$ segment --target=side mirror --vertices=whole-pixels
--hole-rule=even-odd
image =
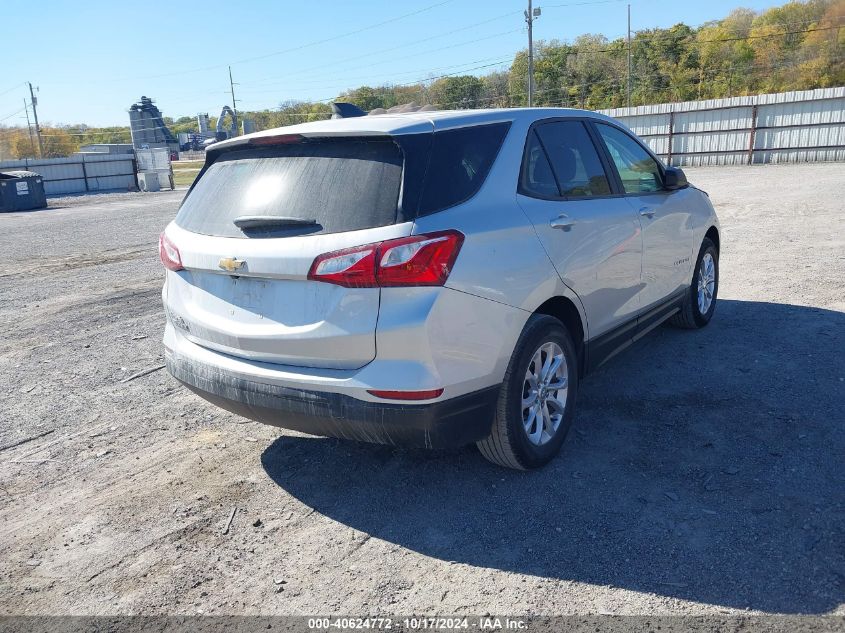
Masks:
[[[672,167],[670,166],[665,169],[664,176],[664,189],[671,191],[684,188],[688,186],[688,182],[683,170],[677,167]]]

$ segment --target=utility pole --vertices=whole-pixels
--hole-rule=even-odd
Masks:
[[[631,108],[631,97],[632,65],[631,34],[631,5],[627,4],[627,21],[628,25],[627,30],[627,107]]]
[[[235,96],[234,89],[234,83],[232,77],[231,65],[227,68],[229,69],[230,87],[232,100],[233,120],[233,124],[235,131],[235,135],[239,134],[238,133],[238,128],[237,109]]]
[[[34,144],[32,128],[30,124],[30,121],[28,113],[28,106],[26,101],[24,97],[25,112],[26,116],[27,124],[30,141],[31,150],[34,157],[35,152],[35,148]]]
[[[533,72],[533,21],[541,15],[541,8],[532,9],[532,0],[528,0],[528,9],[524,12],[525,20],[528,26],[528,108],[533,106],[534,83]]]
[[[42,142],[41,129],[38,120],[36,105],[37,107],[37,99],[34,94],[33,88],[31,82],[28,82],[28,84],[31,96],[31,103],[33,111],[36,134],[38,139],[39,151],[39,157],[43,158],[44,154],[43,141]]]

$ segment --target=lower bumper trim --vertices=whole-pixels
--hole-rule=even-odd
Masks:
[[[165,361],[169,372],[184,385],[205,399],[222,408],[256,421],[309,434],[382,444],[432,448],[446,448],[463,446],[487,437],[492,429],[499,387],[495,386],[447,400],[428,404],[394,404],[363,401],[344,394],[304,390],[253,381],[229,374],[213,366],[186,358],[168,350]]]

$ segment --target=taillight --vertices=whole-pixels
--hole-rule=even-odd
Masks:
[[[352,287],[441,286],[447,280],[464,239],[463,233],[450,230],[396,239],[328,253],[318,256],[313,263],[308,275],[308,279]]]
[[[383,287],[396,286],[439,286],[444,284],[450,273],[465,236],[458,231],[446,231],[383,242],[379,250],[379,262],[377,273],[379,285]]]
[[[174,245],[164,233],[161,233],[159,240],[159,253],[162,264],[168,269],[172,271],[178,271],[183,269],[181,258],[178,248]]]
[[[378,244],[364,246],[336,251],[318,256],[314,261],[308,274],[308,279],[327,282],[347,287],[373,287],[377,286],[375,271],[377,250]]]

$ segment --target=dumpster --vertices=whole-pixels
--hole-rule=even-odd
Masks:
[[[28,171],[7,171],[0,173],[0,212],[18,211],[43,208],[47,205],[42,175]]]

